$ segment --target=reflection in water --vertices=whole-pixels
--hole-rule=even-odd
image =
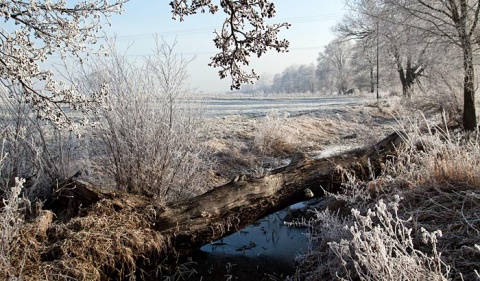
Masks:
[[[307,248],[308,238],[303,228],[295,228],[286,226],[283,222],[286,215],[290,208],[281,211],[268,216],[249,226],[242,230],[222,239],[203,246],[200,250],[217,255],[240,255],[248,257],[257,257],[261,256],[283,261],[294,266],[294,257],[300,252]],[[292,207],[298,207],[298,205]]]

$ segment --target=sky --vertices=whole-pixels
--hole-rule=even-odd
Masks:
[[[121,15],[115,15],[110,18],[111,26],[104,29],[108,36],[116,36],[116,48],[133,59],[149,54],[154,47],[154,33],[170,44],[177,41],[174,51],[187,59],[194,58],[188,68],[191,86],[204,93],[223,93],[229,91],[231,82],[230,77],[221,80],[218,75],[218,69],[208,66],[210,59],[217,51],[213,43],[214,29],[220,30],[225,16],[219,11],[218,15],[204,14],[198,14],[186,17],[183,22],[172,19],[171,9],[167,1],[159,0],[132,0],[124,6],[125,12]],[[341,19],[345,11],[343,1],[339,0],[275,0],[277,14],[274,20],[280,22],[288,22],[292,25],[289,30],[284,30],[279,34],[279,38],[284,38],[290,41],[289,53],[277,53],[274,49],[268,52],[260,58],[253,58],[250,65],[258,74],[266,76],[282,72],[287,66],[315,63],[319,52],[334,38],[331,28]]]

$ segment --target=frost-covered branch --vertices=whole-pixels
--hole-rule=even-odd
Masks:
[[[289,28],[290,24],[286,23],[268,24],[264,19],[273,18],[276,12],[275,6],[271,1],[265,0],[250,0],[246,1],[230,0],[220,0],[220,7],[227,16],[220,31],[215,31],[216,35],[214,42],[219,52],[211,58],[212,62],[208,65],[220,68],[219,73],[220,78],[224,78],[230,75],[232,79],[231,89],[239,89],[241,84],[250,83],[259,78],[253,69],[250,71],[243,68],[250,64],[250,56],[253,54],[260,58],[268,49],[274,49],[278,52],[286,52],[290,43],[284,39],[278,39],[278,34],[282,28]],[[181,21],[186,16],[194,14],[198,11],[203,12],[207,10],[214,15],[220,8],[210,0],[175,0],[170,2],[172,9],[174,19],[179,18]]]
[[[71,122],[61,107],[68,106],[73,109],[85,109],[87,104],[98,101],[96,100],[107,92],[103,90],[88,97],[79,94],[74,85],[66,85],[55,78],[53,72],[40,65],[55,55],[64,58],[68,55],[72,55],[79,59],[97,51],[92,48],[98,41],[100,37],[99,33],[104,23],[112,13],[121,13],[123,4],[128,0],[116,0],[111,3],[101,0],[78,1],[74,4],[67,4],[65,0],[57,1],[44,0],[16,1],[0,0],[0,16],[5,20],[0,32],[0,81],[7,88],[20,87],[28,103],[38,110],[38,116],[63,126],[71,125]]]

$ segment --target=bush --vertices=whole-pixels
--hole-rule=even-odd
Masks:
[[[26,179],[24,194],[31,200],[44,199],[48,197],[54,184],[71,176],[81,169],[85,168],[88,155],[84,149],[85,139],[77,136],[80,131],[75,132],[58,128],[49,122],[37,119],[37,114],[23,98],[18,88],[11,88],[0,92],[0,102],[1,106],[0,117],[0,125],[3,129],[0,133],[3,152],[5,156],[0,171],[0,189],[6,192],[15,184],[15,177]]]
[[[163,200],[183,198],[203,191],[206,185],[205,174],[206,167],[202,162],[202,150],[199,139],[200,113],[188,102],[193,92],[187,86],[187,77],[186,68],[189,62],[173,53],[174,47],[157,41],[157,45],[153,55],[146,57],[143,63],[129,60],[114,50],[110,56],[92,66],[90,74],[83,76],[82,86],[85,91],[95,90],[106,84],[110,93],[103,108],[98,111],[96,117],[97,125],[95,136],[100,142],[94,146],[100,145],[106,152],[106,158],[96,157],[101,166],[108,167],[108,172],[114,177],[117,187],[122,190],[154,197]]]

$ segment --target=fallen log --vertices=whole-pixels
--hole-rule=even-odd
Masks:
[[[401,139],[398,134],[394,133],[373,146],[354,150],[334,156],[321,159],[312,159],[305,156],[298,156],[287,166],[272,171],[261,177],[255,177],[248,175],[240,175],[221,187],[216,188],[200,196],[171,204],[160,211],[164,214],[157,219],[156,230],[174,237],[174,245],[177,250],[195,248],[237,231],[259,219],[293,204],[310,199],[305,196],[305,189],[311,190],[315,196],[323,196],[324,190],[335,192],[339,190],[344,179],[344,172],[348,171],[361,180],[369,180],[372,169],[375,174],[380,174],[380,171],[388,159],[394,156]],[[170,227],[175,225],[174,230]]]
[[[345,171],[354,174],[359,180],[368,180],[371,176],[371,171],[378,175],[386,161],[396,156],[396,149],[403,141],[402,134],[394,133],[374,145],[319,159],[312,159],[304,155],[296,155],[289,165],[274,170],[261,177],[246,175],[239,175],[226,184],[197,197],[164,205],[159,204],[148,198],[128,194],[101,191],[90,184],[79,181],[69,181],[59,188],[48,205],[59,215],[69,213],[68,220],[61,226],[51,227],[48,232],[48,239],[41,260],[44,264],[31,270],[42,272],[49,270],[59,274],[85,279],[123,278],[145,264],[157,263],[159,259],[173,254],[181,255],[235,232],[265,216],[298,202],[306,200],[310,195],[307,189],[313,192],[314,196],[323,196],[324,190],[335,192],[340,190]]]

